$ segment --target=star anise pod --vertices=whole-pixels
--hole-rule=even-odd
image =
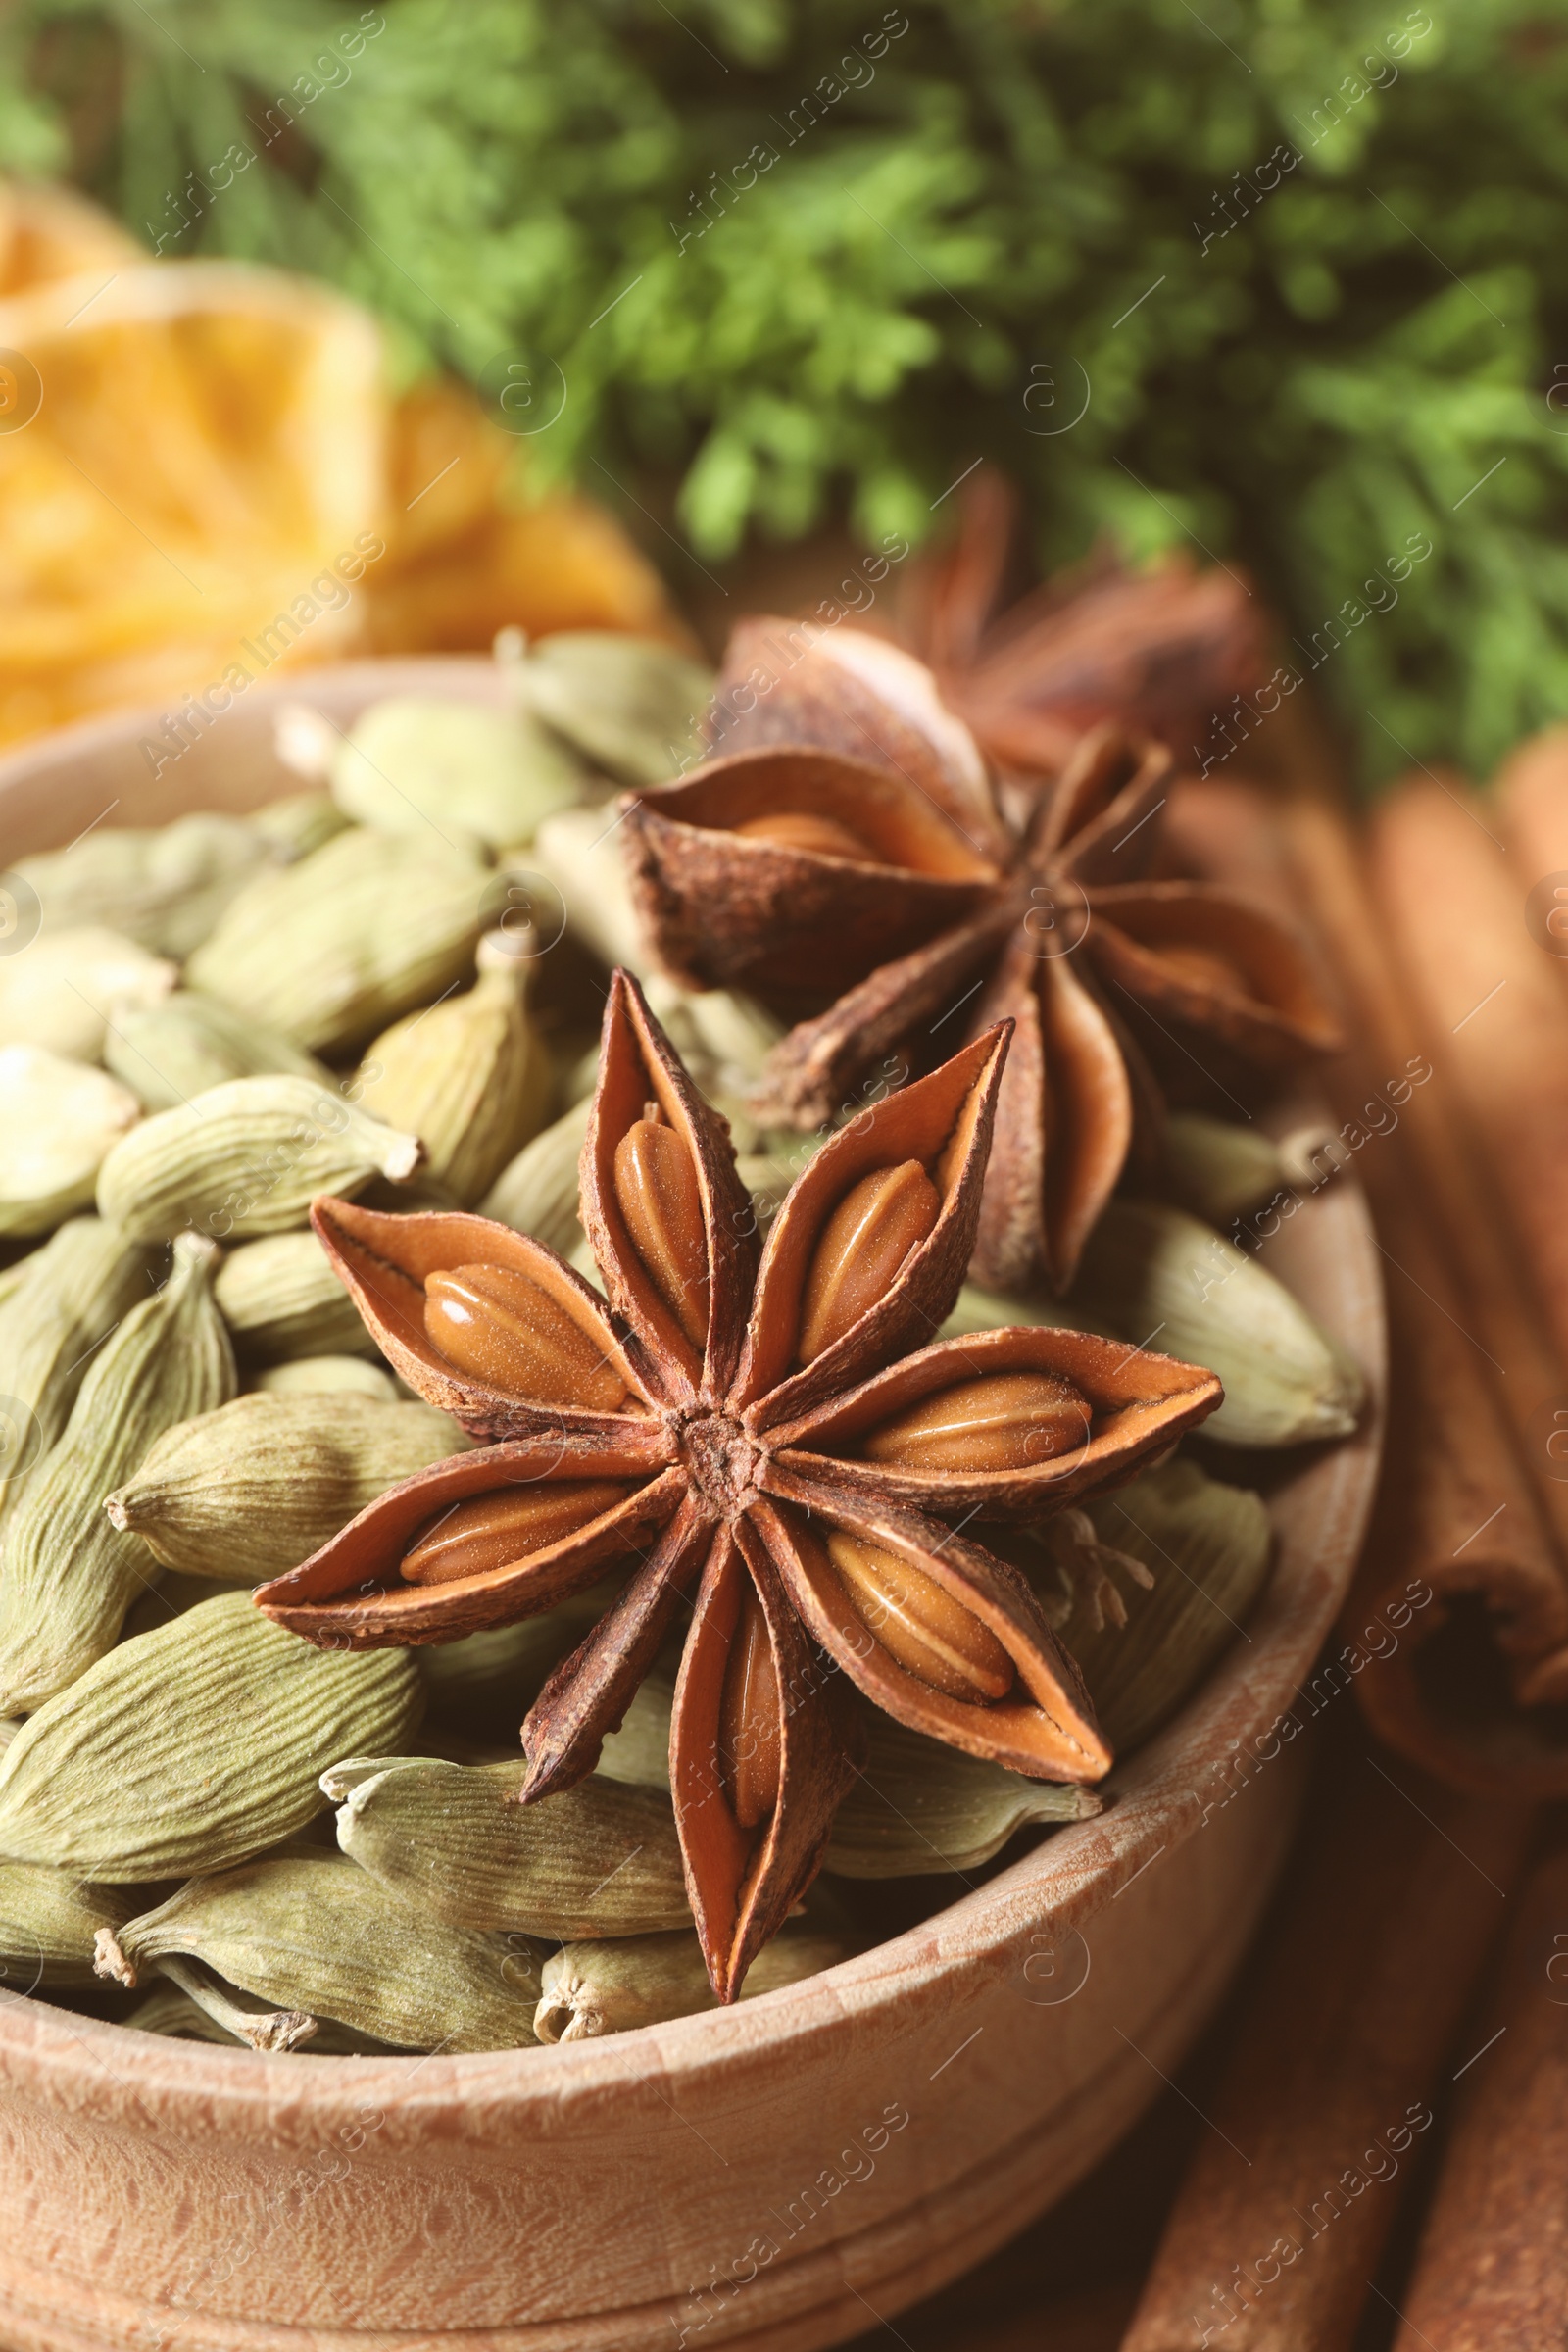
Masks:
[[[988,756],[1003,771],[1034,777],[1054,775],[1069,762],[1083,734],[1108,719],[1180,748],[1204,737],[1213,713],[1262,682],[1268,668],[1265,627],[1257,599],[1247,581],[1220,565],[1200,573],[1179,557],[1134,571],[1103,556],[1041,584],[1004,607],[1018,532],[1018,494],[1001,474],[987,466],[969,477],[958,497],[959,525],[954,541],[919,558],[911,572],[902,613],[904,642],[932,669],[945,704],[963,718]]]
[[[1112,1762],[1075,1666],[1054,1638],[1027,1577],[965,1533],[976,1517],[1022,1524],[1122,1482],[1220,1401],[1208,1372],[1073,1332],[1029,1328],[939,1341],[971,1250],[1008,1030],[996,1026],[927,1077],[861,1113],[817,1152],[785,1199],[761,1251],[724,1121],[702,1101],[631,979],[614,976],[582,1167],[581,1206],[610,1303],[543,1245],[470,1213],[383,1214],[331,1198],[315,1204],[315,1227],[378,1345],[417,1392],[492,1444],[420,1472],[381,1497],[309,1561],[257,1593],[271,1618],[318,1643],[369,1647],[441,1642],[541,1612],[597,1581],[615,1560],[643,1554],[609,1614],[548,1681],[523,1727],[526,1803],[570,1787],[590,1771],[685,1603],[691,1610],[673,1707],[671,1777],[690,1894],[716,1994],[726,2001],[810,1879],[856,1762],[859,1692],[905,1724],[1036,1778],[1097,1782]]]
[[[921,1050],[956,1017],[975,1035],[1002,1017],[1015,1022],[973,1264],[977,1278],[1005,1289],[1041,1276],[1064,1288],[1141,1132],[1149,1149],[1162,1109],[1148,1055],[1226,1081],[1236,1063],[1271,1071],[1339,1042],[1302,949],[1276,919],[1234,894],[1191,880],[1153,878],[1173,761],[1160,745],[1105,726],[1085,738],[1061,779],[1033,801],[1019,832],[1004,823],[973,736],[939,701],[930,674],[897,648],[850,629],[753,619],[735,630],[715,695],[710,732],[722,751],[679,781],[628,801],[623,828],[635,893],[661,961],[686,986],[747,989],[798,1022],[769,1057],[755,1105],[761,1118],[808,1129],[837,1117],[860,1075],[889,1054]]]

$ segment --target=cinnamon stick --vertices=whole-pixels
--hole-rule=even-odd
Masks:
[[[1562,2187],[1568,2176],[1568,1855],[1558,1852],[1540,1864],[1525,1889],[1491,2001],[1474,2034],[1474,2053],[1461,2053],[1458,2097],[1451,2134],[1408,2286],[1400,2298],[1402,2322],[1394,2352],[1480,2352],[1562,2345],[1568,2323],[1568,2229]]]
[[[1467,1231],[1463,1249],[1452,1238],[1486,1212],[1463,1207],[1479,1182],[1445,1126],[1431,1063],[1381,943],[1348,818],[1325,795],[1310,789],[1269,805],[1213,784],[1183,787],[1172,830],[1188,853],[1221,869],[1221,877],[1305,916],[1329,962],[1327,981],[1343,996],[1346,1053],[1322,1064],[1318,1077],[1339,1121],[1344,1152],[1365,1187],[1384,1254],[1393,1362],[1385,1471],[1368,1544],[1340,1629],[1346,1639],[1334,1665],[1354,1681],[1364,1715],[1392,1745],[1454,1787],[1525,1796],[1568,1793],[1568,1740],[1550,1703],[1568,1694],[1568,1575],[1562,1545],[1530,1474],[1501,1393],[1518,1386],[1517,1369],[1529,1352],[1515,1276]],[[1454,1277],[1466,1255],[1491,1281],[1480,1307]],[[1568,1535],[1568,1486],[1548,1489]],[[1516,1368],[1513,1381],[1499,1377],[1495,1350],[1505,1348]]]
[[[1529,1817],[1523,1808],[1454,1796],[1387,1757],[1349,1751],[1318,1793],[1311,1836],[1252,1984],[1235,2043],[1121,2352],[1188,2352],[1216,2341],[1228,2352],[1336,2352],[1348,2345],[1401,2191],[1433,2123],[1439,2076],[1522,1861]]]

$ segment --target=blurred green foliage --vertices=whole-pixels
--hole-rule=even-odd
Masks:
[[[1026,483],[1043,563],[1067,562],[1107,532],[1134,558],[1176,544],[1250,565],[1303,645],[1416,533],[1433,554],[1323,662],[1318,680],[1377,775],[1411,754],[1486,766],[1523,730],[1568,710],[1568,5],[1474,0],[1415,9],[1348,0],[385,0],[384,11],[278,0],[14,0],[0,30],[0,142],[12,168],[70,171],[167,254],[242,254],[323,272],[394,320],[407,366],[432,353],[476,376],[502,352],[557,362],[568,391],[559,423],[526,444],[536,471],[568,472],[612,500],[636,467],[678,480],[677,524],[710,562],[748,532],[792,536],[840,506],[863,531],[923,535],[948,514],[940,494],[982,452]]]

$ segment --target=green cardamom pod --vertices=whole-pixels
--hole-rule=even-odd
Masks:
[[[424,841],[433,825],[459,827],[494,848],[530,841],[541,819],[578,801],[585,780],[581,766],[528,711],[434,698],[399,696],[376,703],[364,711],[333,754],[330,780],[333,797],[349,817],[382,832]]]
[[[1184,1211],[1147,1200],[1112,1200],[1086,1247],[1069,1301],[1075,1322],[1079,1307],[1103,1318],[1123,1341],[1206,1367],[1224,1382],[1225,1400],[1204,1424],[1203,1438],[1245,1447],[1269,1447],[1345,1437],[1353,1431],[1365,1390],[1358,1368],[1279,1281],[1244,1250]]]
[[[182,959],[206,938],[225,906],[252,875],[273,860],[274,847],[256,820],[201,810],[151,829],[95,828],[67,849],[22,858],[14,870],[36,893],[48,931],[102,925],[148,951]]]
[[[486,934],[477,951],[478,975],[473,989],[406,1017],[372,1041],[361,1069],[358,1099],[368,1112],[396,1128],[416,1134],[424,1146],[428,1170],[466,1207],[473,1204],[543,1123],[555,1080],[547,1049],[525,1007],[535,964],[530,931],[518,938],[500,930]]]
[[[532,2019],[539,1998],[541,1954],[522,1937],[499,1937],[444,1924],[410,1906],[353,1864],[328,1854],[299,1853],[195,1879],[162,1904],[99,1939],[99,1973],[134,1986],[142,1967],[172,1954],[193,1959],[280,2011],[332,2020],[401,2049],[464,2052],[528,2046],[535,2041]]]
[[[583,1239],[578,1209],[580,1190],[579,1161],[593,1102],[590,1094],[537,1135],[503,1168],[480,1204],[480,1213],[535,1238],[564,1254]]]
[[[527,851],[512,864],[523,864],[552,883],[569,911],[572,930],[611,965],[623,965],[641,978],[648,974],[653,958],[645,928],[634,903],[618,832],[609,823],[601,807],[567,808],[545,820]]]
[[[689,1929],[606,1941],[570,1944],[544,1961],[534,2030],[541,2043],[570,2042],[704,2012],[716,2006],[697,1935]],[[849,1956],[849,1941],[803,1923],[787,1923],[751,1963],[740,1997],[750,1999],[816,1976]]]
[[[1239,1636],[1269,1572],[1273,1531],[1261,1496],[1209,1478],[1193,1462],[1178,1458],[1087,1506],[1102,1542],[1140,1560],[1153,1575],[1152,1589],[1128,1594],[1125,1627],[1076,1607],[1059,1634],[1083,1670],[1102,1727],[1119,1755],[1140,1744],[1168,1720]]]
[[[380,1173],[396,1181],[411,1174],[420,1158],[417,1138],[389,1129],[329,1090],[298,1076],[270,1076],[228,1081],[189,1102],[145,1120],[109,1153],[98,1175],[99,1213],[139,1239],[170,1239],[191,1225],[223,1240],[252,1238],[304,1226],[312,1199],[320,1192],[354,1195]]]
[[[1038,1293],[1019,1295],[996,1293],[967,1282],[938,1335],[944,1341],[1015,1325],[1090,1332],[1110,1339],[1118,1336],[1102,1318],[1097,1318],[1075,1298],[1071,1305]]]
[[[485,925],[492,882],[475,844],[422,826],[417,837],[388,835],[354,826],[296,863],[248,883],[186,967],[187,984],[219,996],[256,1020],[277,1026],[306,1049],[329,1054],[357,1046],[400,1014],[441,995],[470,969],[472,950]]]
[[[350,1652],[316,1648],[270,1624],[238,1591],[202,1602],[154,1632],[123,1642],[34,1713],[0,1760],[0,1855],[56,1866],[112,1883],[138,1883],[222,1869],[294,1836],[323,1808],[318,1780],[333,1758],[356,1748],[394,1753],[408,1743],[423,1704],[417,1669],[406,1651]]]
[[[975,1869],[996,1854],[1021,1827],[1088,1819],[1102,1811],[1102,1800],[1090,1789],[1030,1780],[998,1764],[965,1754],[867,1710],[868,1763],[840,1805],[823,1861],[824,1871],[850,1879],[901,1878]]]
[[[292,1396],[317,1396],[327,1394],[359,1396],[385,1405],[402,1401],[404,1394],[385,1367],[359,1356],[327,1354],[302,1357],[262,1369],[250,1384],[254,1393]]]
[[[279,862],[292,864],[309,856],[349,827],[351,821],[325,789],[311,789],[279,797],[252,812],[249,822],[266,840]],[[284,722],[280,716],[279,733]]]
[[[104,1507],[113,1526],[140,1537],[158,1562],[188,1575],[252,1586],[300,1564],[390,1487],[421,1468],[468,1447],[470,1441],[450,1417],[420,1402],[386,1403],[344,1396],[327,1414],[313,1397],[251,1394],[165,1431],[132,1476],[108,1496]]]
[[[285,2045],[311,2056],[390,2055],[391,2046],[328,2020],[312,2019],[302,2014],[249,2010],[218,1990],[213,1980],[202,1981],[198,1965],[167,1956],[154,1965],[167,1981],[147,1994],[122,2022],[139,2032],[228,2047],[278,2049],[281,2037],[273,2019],[297,2020],[312,2030]]]
[[[262,1027],[220,1000],[193,990],[180,990],[146,1009],[118,1011],[104,1048],[105,1065],[130,1089],[148,1113],[169,1109],[229,1080],[259,1075],[291,1074],[330,1089],[333,1082],[326,1068],[278,1032]]]
[[[670,1723],[673,1705],[674,1674],[662,1660],[637,1688],[616,1731],[605,1736],[596,1769],[599,1776],[638,1786],[670,1789],[669,1766]]]
[[[16,1269],[20,1278],[0,1306],[0,1527],[20,1496],[22,1480],[36,1467],[62,1434],[93,1351],[146,1292],[151,1250],[95,1217],[72,1218]]]
[[[128,1915],[130,1905],[113,1889],[84,1883],[71,1873],[44,1865],[0,1861],[0,1989],[24,1995],[39,1987],[89,1986],[94,1981],[94,1939],[99,1929],[116,1929]]]
[[[1221,1228],[1292,1188],[1316,1189],[1334,1167],[1332,1134],[1322,1127],[1301,1128],[1277,1141],[1254,1125],[1248,1127],[1190,1111],[1172,1111],[1165,1124],[1162,1151],[1166,1178],[1181,1203],[1209,1224]],[[1315,1166],[1312,1154],[1329,1153],[1325,1166]]]
[[[563,738],[618,780],[633,787],[664,782],[701,755],[701,721],[712,692],[713,674],[704,665],[659,641],[609,631],[564,631],[551,634],[528,652],[513,674],[529,708]]]
[[[216,1300],[240,1353],[252,1361],[271,1362],[318,1354],[373,1352],[373,1347],[346,1290],[335,1274],[315,1233],[309,1230],[269,1236],[240,1246],[227,1253],[214,1285]]]
[[[472,1929],[516,1930],[559,1938],[631,1935],[691,1921],[672,1805],[666,1795],[593,1777],[545,1801],[525,1807],[516,1801],[525,1767],[521,1756],[510,1763],[466,1768],[432,1758],[350,1758],[323,1775],[323,1791],[340,1802],[338,1844],[356,1863],[426,1917]]]
[[[184,1234],[174,1246],[172,1269],[162,1291],[135,1306],[105,1343],[87,1369],[62,1437],[30,1477],[8,1525],[0,1582],[0,1712],[31,1711],[81,1675],[115,1643],[131,1599],[150,1582],[146,1551],[137,1539],[113,1527],[102,1509],[103,1498],[130,1476],[165,1430],[218,1406],[233,1394],[235,1375],[228,1340],[210,1294],[217,1247],[199,1235]]]
[[[67,1217],[91,1204],[103,1161],[142,1115],[135,1095],[103,1071],[30,1044],[0,1045],[0,1237],[30,1237],[51,1232]]]
[[[152,956],[133,942],[102,927],[89,926],[58,931],[46,930],[24,950],[0,959],[0,1045],[27,1044],[71,1059],[94,1063],[101,1057],[111,1014],[157,1003],[174,987],[178,974],[174,963]]]
[[[537,1616],[419,1649],[416,1654],[424,1674],[431,1717],[473,1740],[498,1740],[509,1754],[514,1753],[520,1723],[553,1668],[574,1649],[611,1607],[627,1580],[624,1566],[556,1607]]]

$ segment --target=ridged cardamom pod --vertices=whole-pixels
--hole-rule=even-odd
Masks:
[[[429,1171],[463,1206],[471,1206],[543,1123],[555,1076],[547,1048],[526,1011],[527,991],[537,964],[526,951],[530,942],[496,930],[481,940],[477,954],[478,976],[472,989],[403,1019],[371,1043],[361,1069],[358,1099],[368,1113],[421,1139]]]
[[[290,867],[254,879],[238,896],[186,968],[187,984],[222,998],[258,1021],[277,1026],[303,1047],[328,1053],[356,1046],[400,1014],[435,998],[465,974],[485,922],[488,877],[476,846],[422,827],[417,839],[350,828]]]
[[[1357,1367],[1280,1282],[1244,1250],[1182,1210],[1145,1200],[1114,1200],[1107,1206],[1086,1248],[1070,1298],[1075,1318],[1080,1307],[1103,1317],[1122,1340],[1204,1366],[1221,1377],[1225,1400],[1204,1425],[1204,1437],[1238,1446],[1264,1447],[1345,1437],[1354,1430],[1365,1388]]]
[[[67,849],[19,859],[15,871],[37,895],[48,930],[103,925],[149,951],[183,959],[204,940],[232,897],[254,873],[273,860],[274,846],[257,820],[201,810],[152,829],[97,827]]]
[[[262,1369],[251,1384],[253,1392],[283,1396],[352,1396],[382,1404],[394,1404],[403,1399],[393,1376],[383,1366],[358,1356],[327,1354],[296,1358]]]
[[[514,1762],[467,1767],[430,1758],[350,1758],[322,1775],[323,1791],[340,1802],[336,1836],[345,1854],[424,1917],[473,1929],[524,1932],[559,1938],[625,1936],[689,1922],[690,1913],[672,1806],[663,1794],[591,1777],[545,1803],[524,1807],[516,1800],[526,1769],[520,1754]]]
[[[0,1305],[0,1526],[21,1495],[23,1482],[61,1436],[93,1351],[139,1298],[145,1298],[152,1251],[96,1217],[77,1217],[61,1226],[50,1241],[21,1263],[18,1282]]]
[[[545,1961],[534,2027],[541,2043],[566,2042],[617,2033],[705,2011],[716,2006],[696,1932],[685,1930],[610,1941],[570,1944]],[[751,1962],[739,1998],[751,1999],[815,1976],[848,1956],[849,1941],[804,1923],[789,1923]]]
[[[310,789],[282,796],[252,811],[249,822],[264,836],[279,863],[296,863],[347,829],[351,821],[325,789]],[[276,732],[281,739],[286,719],[280,715]]]
[[[122,2021],[125,2026],[144,2033],[227,2047],[256,2046],[256,2023],[275,2013],[255,2010],[242,2024],[239,2004],[213,1998],[209,1987],[201,1998],[170,1980],[148,1993]],[[373,2055],[390,2051],[391,2046],[328,2020],[311,2020],[315,2030],[291,2046],[311,2056]],[[181,1964],[165,1960],[154,1964],[162,1975]],[[228,2024],[221,2021],[224,2010],[230,2012]]]
[[[371,1353],[374,1348],[350,1298],[331,1267],[315,1233],[308,1230],[265,1237],[233,1249],[225,1257],[215,1284],[215,1298],[241,1355],[252,1361],[278,1362],[311,1355]]]
[[[99,1940],[100,1972],[134,1985],[143,1967],[167,1954],[188,1955],[276,2009],[329,2018],[400,2049],[475,2051],[531,2045],[541,1954],[521,1937],[503,1938],[442,1924],[397,1897],[353,1864],[325,1853],[261,1861],[195,1880],[165,1902]]]
[[[1107,1620],[1097,1627],[1075,1608],[1059,1635],[1082,1668],[1104,1732],[1120,1755],[1146,1740],[1171,1717],[1237,1638],[1269,1573],[1273,1531],[1261,1496],[1209,1478],[1195,1463],[1177,1458],[1087,1507],[1102,1542],[1144,1562],[1153,1575],[1153,1588],[1127,1595],[1128,1622],[1122,1628]]]
[[[346,1395],[325,1414],[314,1397],[252,1394],[168,1430],[158,1439],[133,1476],[109,1495],[104,1507],[113,1525],[141,1538],[156,1560],[184,1574],[251,1586],[300,1564],[386,1489],[430,1463],[468,1448],[470,1441],[449,1417],[417,1401],[389,1404]]]
[[[356,1748],[394,1753],[406,1745],[423,1705],[417,1671],[406,1651],[340,1653],[301,1642],[261,1616],[245,1592],[229,1592],[186,1610],[162,1629],[122,1642],[32,1715],[0,1761],[0,1855],[52,1865],[112,1883],[138,1883],[223,1869],[294,1836],[322,1809],[318,1778],[333,1757]]]
[[[92,1201],[100,1168],[112,1149],[140,1119],[140,1104],[130,1091],[100,1070],[33,1045],[0,1045],[0,1236],[32,1236],[47,1233]]]
[[[605,1736],[597,1768],[599,1776],[644,1787],[670,1789],[669,1749],[674,1679],[662,1662],[647,1676],[631,1698],[617,1730]]]
[[[337,748],[330,767],[332,796],[351,818],[386,833],[427,839],[432,824],[461,828],[494,848],[530,842],[541,820],[579,800],[585,779],[580,762],[560,745],[529,711],[408,695],[370,705]]]
[[[539,1240],[564,1254],[584,1239],[578,1212],[580,1187],[578,1165],[593,1102],[590,1093],[524,1146],[496,1178],[480,1205],[480,1213]]]
[[[418,1650],[431,1717],[473,1740],[496,1740],[511,1753],[514,1749],[521,1720],[553,1668],[579,1644],[612,1603],[627,1578],[624,1568],[540,1615]]]
[[[175,1244],[172,1268],[163,1290],[134,1307],[105,1343],[87,1370],[61,1439],[29,1479],[8,1525],[0,1586],[0,1711],[32,1710],[89,1669],[115,1643],[130,1602],[149,1581],[147,1555],[138,1540],[114,1528],[101,1503],[137,1467],[166,1429],[227,1401],[236,1379],[228,1340],[210,1294],[217,1247],[198,1235],[185,1235]]]
[[[293,1075],[232,1080],[184,1104],[147,1119],[109,1153],[98,1175],[99,1213],[140,1239],[170,1239],[191,1225],[221,1240],[250,1238],[304,1226],[313,1196],[323,1191],[353,1196],[379,1174],[396,1181],[411,1175],[420,1156],[417,1139],[386,1127],[329,1089]]]
[[[131,1909],[123,1896],[107,1887],[87,1884],[69,1872],[38,1864],[0,1862],[0,1990],[24,1995],[38,1987],[77,1987],[94,1983],[93,1942],[98,1930],[117,1928]]]
[[[1162,1152],[1166,1176],[1181,1202],[1210,1225],[1220,1227],[1272,1200],[1280,1191],[1301,1185],[1312,1190],[1334,1171],[1333,1138],[1321,1127],[1301,1128],[1278,1141],[1257,1129],[1185,1110],[1170,1113],[1163,1132]],[[1313,1153],[1329,1153],[1321,1167],[1313,1166]]]
[[[873,1880],[972,1870],[993,1857],[1020,1828],[1037,1824],[1055,1824],[1093,1817],[1102,1811],[1102,1800],[1091,1789],[1030,1780],[994,1762],[966,1755],[878,1714],[868,1716],[869,1761],[840,1805],[822,1864],[825,1871],[844,1878]]]
[[[588,807],[564,810],[544,821],[527,853],[531,866],[553,883],[568,912],[571,928],[612,967],[621,965],[640,975],[651,969],[652,953],[632,897],[619,836],[608,823],[601,808]]]
[[[713,688],[713,675],[707,667],[660,642],[617,632],[564,631],[550,635],[528,653],[513,674],[528,706],[559,734],[615,778],[631,787],[656,784],[672,776],[701,754],[701,720]]]
[[[178,979],[174,963],[152,956],[133,942],[97,926],[45,931],[25,949],[0,960],[0,1045],[28,1044],[74,1060],[95,1062],[101,1057],[109,1016],[123,1008],[146,1006],[168,995]]]
[[[279,1032],[264,1028],[219,999],[183,989],[146,1009],[118,1011],[104,1047],[105,1065],[136,1095],[146,1112],[165,1111],[231,1079],[260,1075],[292,1074],[328,1088],[334,1084],[327,1070]]]

